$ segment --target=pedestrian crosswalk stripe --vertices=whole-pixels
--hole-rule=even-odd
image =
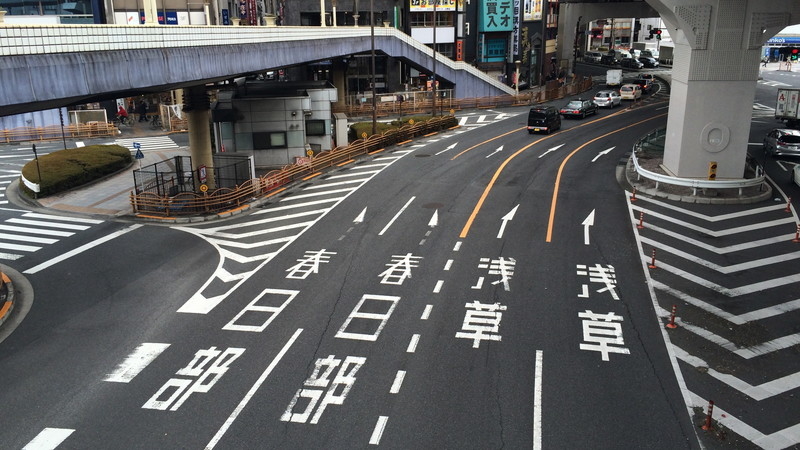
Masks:
[[[16,244],[0,243],[0,249],[20,251],[34,252],[42,248],[41,247]]]
[[[14,253],[0,251],[0,260],[16,260],[25,256],[16,252],[33,252],[43,249],[42,245],[56,244],[62,238],[73,236],[76,232],[88,229],[93,225],[104,222],[101,220],[26,212],[19,217],[11,218],[0,224],[0,250],[15,252]],[[40,245],[26,245],[15,243],[15,241],[27,244],[42,244]]]
[[[91,227],[88,226],[70,224],[55,222],[47,222],[36,220],[32,220],[13,218],[6,221],[7,223],[11,223],[27,225],[38,226],[43,226],[57,228],[77,230],[85,230]]]
[[[103,222],[102,220],[74,217],[53,215],[47,214],[31,213],[27,213],[22,216],[36,219],[57,220],[67,222],[74,222],[92,224],[98,224]]]
[[[115,144],[123,146],[130,150],[134,150],[134,143],[139,143],[143,151],[149,150],[173,148],[180,148],[169,136],[156,136],[154,137],[128,138],[120,139],[115,139]]]
[[[9,240],[23,241],[31,243],[35,243],[50,244],[54,243],[58,241],[58,239],[45,238],[29,236],[16,235],[14,234],[0,233],[0,239]]]
[[[25,227],[21,227],[8,225],[0,225],[0,230],[19,232],[23,233],[44,235],[53,236],[58,236],[67,237],[72,235],[75,233],[71,232],[42,229],[34,229]]]

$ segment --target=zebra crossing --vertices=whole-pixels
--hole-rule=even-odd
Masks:
[[[9,185],[10,184],[19,177],[21,172],[18,170],[0,169],[0,205],[7,205],[9,202],[6,197],[6,190]]]
[[[264,208],[248,216],[244,222],[217,224],[201,224],[194,226],[179,226],[174,228],[193,234],[206,241],[218,250],[221,260],[214,273],[199,290],[177,310],[182,313],[207,314],[227,297],[239,286],[276,256],[340,203],[379,173],[404,156],[415,150],[411,149],[402,149],[358,163],[342,171],[331,172],[315,179],[313,183],[303,186]]]
[[[800,415],[793,392],[800,388],[800,368],[796,363],[800,336],[792,319],[800,310],[800,247],[793,240],[799,222],[797,214],[787,206],[787,201],[758,203],[753,205],[728,205],[711,208],[640,197],[635,202],[628,200],[631,221],[656,311],[663,324],[670,321],[675,306],[677,328],[663,331],[676,362],[690,412],[701,410],[714,401],[714,420],[734,433],[762,448],[776,449],[800,446]],[[770,423],[763,422],[764,417],[770,417]],[[717,214],[706,214],[713,209]]]
[[[154,150],[175,149],[179,147],[170,136],[153,136],[151,137],[125,138],[117,139],[113,142],[116,144],[127,148],[132,151],[135,151],[134,143],[138,143],[141,147],[142,151]]]
[[[102,223],[102,220],[89,219],[28,212],[16,217],[9,218],[0,223],[0,260],[17,260],[29,254],[40,250],[46,245],[54,244],[65,238],[72,236],[81,231],[85,231],[94,225]]]

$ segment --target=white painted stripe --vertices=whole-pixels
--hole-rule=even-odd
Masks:
[[[663,262],[656,262],[658,270],[663,270],[674,274],[700,285],[718,292],[729,297],[734,297],[779,287],[794,283],[800,282],[800,273],[790,275],[778,278],[771,279],[730,289],[709,281],[685,271]],[[648,263],[651,261],[651,255],[642,254],[642,260]]]
[[[749,209],[742,211],[715,216],[711,216],[696,212],[667,203],[654,198],[644,197],[640,197],[644,201],[664,208],[679,212],[686,215],[702,219],[711,222],[716,222],[759,214],[785,208],[785,204],[778,204],[762,207]],[[644,210],[647,215],[648,210],[634,205],[633,210]]]
[[[314,210],[306,211],[289,214],[275,215],[277,216],[241,223],[205,228],[192,228],[186,231],[196,232],[208,235],[236,238],[238,236],[243,236],[243,234],[237,233],[220,233],[221,231],[230,230],[239,230],[250,227],[299,218],[319,214],[323,214],[328,209],[316,209]]]
[[[533,417],[533,450],[541,450],[542,446],[542,379],[543,350],[536,350],[536,357],[534,379],[534,394]]]
[[[388,416],[379,416],[376,424],[370,439],[369,444],[374,445],[379,445],[380,441],[388,420]]]
[[[212,239],[211,241],[219,246],[223,246],[228,247],[244,249],[250,249],[285,243],[293,241],[297,236],[286,236],[284,237],[251,243],[219,239]]]
[[[319,192],[304,194],[299,194],[291,195],[281,199],[281,202],[292,201],[298,199],[317,197],[327,195],[339,194],[344,193],[349,193],[357,188],[349,188],[345,189],[336,189],[328,191],[323,192]]]
[[[382,161],[386,160],[391,161],[402,158],[405,155],[401,155],[399,156],[384,156],[373,159],[373,161]]]
[[[448,259],[444,267],[444,271],[449,271],[451,268],[454,261],[452,259]]]
[[[74,235],[74,232],[61,231],[31,228],[6,225],[0,225],[0,230],[11,231],[30,234],[36,234],[52,236],[68,237]]]
[[[32,220],[13,218],[6,221],[6,223],[12,223],[25,225],[40,226],[54,228],[77,230],[83,231],[91,227],[89,226],[68,224],[64,223],[54,222],[48,222],[37,220]]]
[[[800,259],[800,251],[753,260],[727,266],[721,266],[712,262],[700,259],[695,255],[661,243],[652,239],[641,237],[641,242],[665,251],[672,256],[676,256],[690,261],[707,268],[712,269],[720,273],[727,274],[763,267],[769,265],[788,262],[796,259]]]
[[[411,339],[407,348],[407,353],[414,353],[419,342],[420,336],[419,334],[415,334],[413,335],[412,335]]]
[[[390,389],[390,393],[395,394],[399,393],[401,387],[404,380],[405,374],[406,376],[406,371],[398,370],[395,377],[394,381]]]
[[[282,206],[271,207],[267,209],[263,209],[254,213],[253,215],[265,214],[287,210],[294,209],[299,209],[305,207],[318,205],[328,203],[334,203],[339,201],[339,198],[332,198],[328,199],[324,199],[312,201],[286,205]]]
[[[239,239],[248,238],[261,235],[285,231],[304,227],[313,224],[315,221],[307,221],[305,222],[300,222],[271,228],[263,229],[255,231],[239,233],[220,233],[218,232],[206,233],[204,229],[203,234],[216,238]],[[246,224],[240,224],[240,228],[244,228]],[[323,214],[320,212],[315,212],[315,214]]]
[[[43,238],[28,236],[24,236],[4,233],[0,233],[0,239],[9,240],[23,241],[27,242],[45,244],[52,244],[59,241],[57,239]]]
[[[19,251],[28,252],[35,252],[41,249],[43,247],[8,243],[4,243],[0,242],[0,249],[7,250]]]
[[[56,264],[64,261],[72,257],[102,244],[136,229],[143,225],[135,224],[96,240],[88,243],[43,263],[24,271],[25,274],[33,274],[45,269]]]
[[[460,250],[462,243],[461,241],[457,241],[453,249],[454,252],[458,252]]]
[[[74,432],[74,429],[54,428],[45,428],[31,441],[22,450],[52,450],[56,448]]]
[[[413,196],[406,202],[406,203],[395,215],[377,235],[382,236],[390,227],[396,220],[407,208],[414,200],[417,197]]]
[[[354,166],[349,169],[349,170],[354,171],[360,171],[360,170],[369,168],[370,169],[375,168],[377,167],[382,169],[386,167],[390,164],[394,162],[395,161],[392,161],[388,163],[372,164],[367,164]]]
[[[647,218],[645,215],[645,223],[644,225],[646,229],[678,239],[684,242],[706,250],[721,254],[725,254],[754,248],[758,248],[775,243],[781,243],[789,241],[794,237],[793,233],[752,241],[724,247],[719,247],[705,243],[687,236],[683,233],[679,233],[656,226],[647,223]],[[639,219],[632,219],[632,222],[637,223]]]
[[[241,412],[267,378],[278,363],[283,357],[299,336],[303,332],[302,328],[296,330],[292,336],[278,353],[258,379],[254,385],[250,389],[221,427],[205,447],[208,450],[213,449],[236,419]]]
[[[382,171],[380,170],[374,170],[372,171],[363,171],[355,173],[351,172],[346,173],[342,174],[332,175],[327,178],[327,180],[352,177],[362,177],[369,174],[376,174]],[[372,177],[364,178],[363,181],[366,181]]]
[[[130,354],[126,358],[112,373],[108,374],[104,381],[111,382],[128,383],[170,346],[170,344],[164,343],[142,343]]]
[[[761,401],[774,396],[779,395],[800,387],[800,372],[796,372],[774,380],[754,386],[730,374],[718,372],[714,369],[705,361],[698,357],[692,355],[677,346],[673,346],[676,356],[683,361],[695,368],[702,369],[704,373],[722,382],[757,401]]]
[[[425,308],[421,317],[421,320],[427,320],[429,317],[433,307],[433,305],[429,304],[425,306]]]
[[[444,282],[444,280],[438,280],[434,288],[433,293],[440,293],[442,287]]]
[[[16,260],[22,257],[24,255],[20,255],[8,253],[4,253],[0,252],[0,259],[7,260]]]
[[[73,222],[93,224],[98,224],[103,223],[103,220],[99,220],[66,216],[62,216],[47,214],[31,213],[27,213],[22,216],[35,219],[56,220],[67,222]]]
[[[354,184],[363,182],[366,180],[357,179],[355,180],[348,180],[336,182],[332,182],[315,185],[306,187],[304,190],[309,190],[322,189],[339,186]]]

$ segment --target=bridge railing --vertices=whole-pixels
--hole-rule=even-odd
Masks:
[[[424,122],[420,122],[364,139],[357,140],[345,146],[321,153],[307,160],[272,171],[263,176],[248,181],[233,188],[222,188],[203,193],[183,193],[173,196],[168,196],[147,192],[136,194],[131,191],[130,200],[134,213],[143,217],[172,218],[179,216],[211,214],[235,210],[258,198],[275,195],[284,190],[289,183],[302,179],[307,179],[322,170],[351,162],[355,157],[371,153],[376,153],[389,146],[409,142],[412,138],[456,126],[457,122],[454,116],[439,116]]]
[[[118,134],[118,130],[113,124],[104,122],[90,122],[88,123],[83,123],[64,125],[54,125],[39,127],[21,127],[9,129],[0,129],[0,142],[7,143],[26,141],[34,141],[57,140],[64,138],[89,138],[110,136],[114,136]]]

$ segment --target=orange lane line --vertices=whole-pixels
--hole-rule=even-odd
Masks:
[[[337,164],[337,167],[341,167],[348,164],[353,162],[355,161],[354,159],[350,159],[350,160]]]
[[[395,145],[403,145],[407,143],[414,141],[410,139],[405,141],[399,142]]]
[[[303,178],[302,177],[302,181],[306,181],[316,177],[322,174],[322,172],[317,172],[315,173],[310,175]]]
[[[427,137],[432,136],[438,134],[438,132],[434,132],[424,135],[423,136],[423,137]]]
[[[588,141],[574,150],[568,155],[564,159],[559,167],[555,181],[554,186],[551,203],[550,213],[548,221],[548,226],[546,238],[546,242],[551,242],[552,238],[554,220],[561,177],[566,164],[571,157],[580,150],[590,144],[600,139],[641,124],[648,121],[666,116],[666,114],[662,114],[636,122],[594,138]]]
[[[466,149],[452,157],[451,160],[455,160],[456,159],[463,154],[477,147],[513,133],[526,129],[526,126],[521,128],[515,129],[497,136],[474,145]]]
[[[370,155],[371,155],[379,153],[385,151],[385,148],[383,148],[370,152],[367,153]]]
[[[288,188],[281,188],[267,194],[265,197],[271,197],[287,189]]]
[[[7,300],[0,309],[0,318],[3,318],[8,312],[12,305],[12,302]]]

